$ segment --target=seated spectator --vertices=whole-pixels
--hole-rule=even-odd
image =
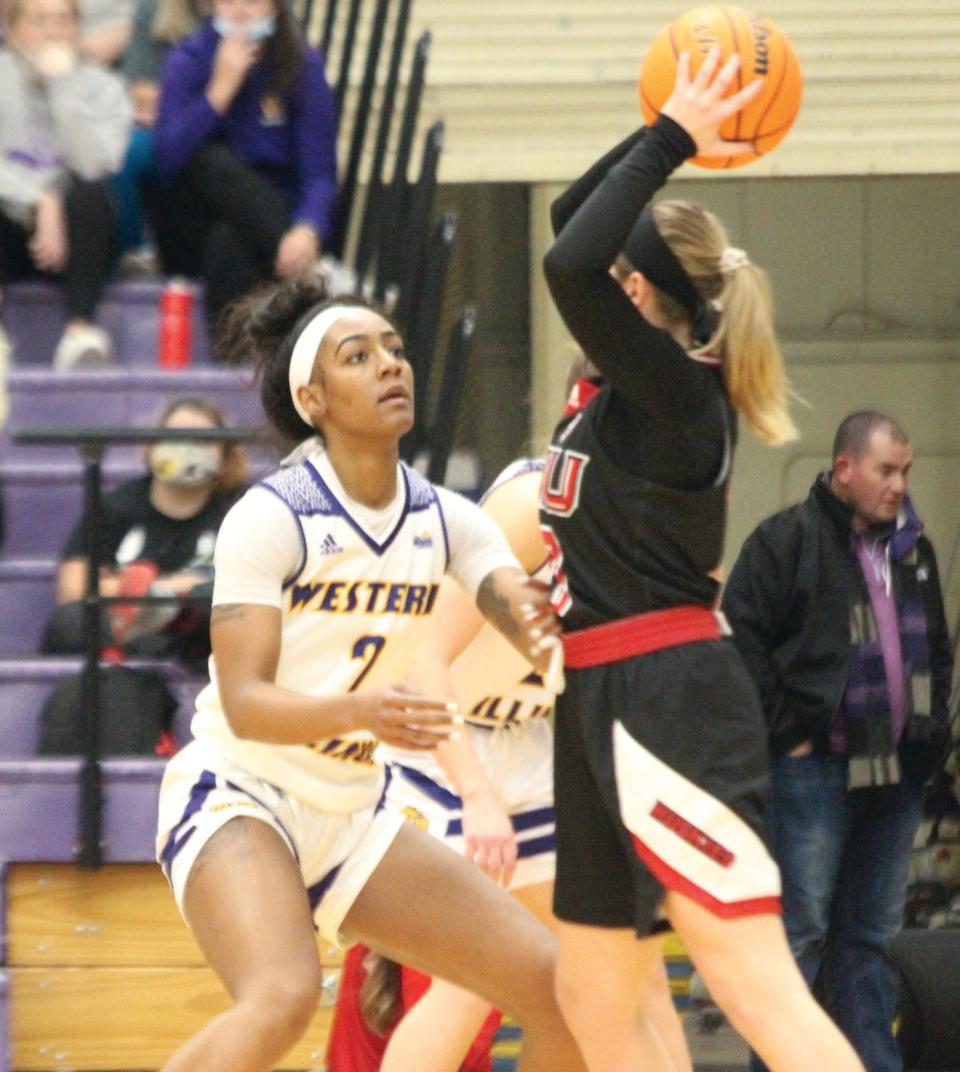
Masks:
[[[128,81],[134,124],[122,170],[114,179],[113,190],[118,206],[118,227],[121,253],[135,252],[127,261],[127,266],[155,268],[155,255],[145,233],[145,224],[155,212],[159,178],[154,146],[154,133],[160,90],[160,74],[166,57],[173,46],[196,31],[207,7],[205,0],[137,0],[131,39],[122,61],[122,73]]]
[[[213,0],[214,18],[172,51],[164,65],[155,138],[160,171],[173,178],[162,196],[157,238],[164,269],[173,274],[199,276],[205,282],[208,317],[212,325],[225,305],[270,277],[293,278],[314,269],[330,226],[336,193],[334,106],[319,54],[305,45],[284,0]]]
[[[175,655],[192,666],[203,667],[209,654],[209,600],[212,593],[213,552],[220,523],[246,482],[246,462],[240,446],[234,443],[157,442],[147,453],[151,473],[110,490],[103,498],[101,595],[205,595],[206,604],[168,605],[113,604],[102,616],[103,645],[125,654],[156,657]],[[87,581],[86,516],[67,538],[57,576],[57,607],[47,627],[42,647],[47,654],[79,654],[85,652],[84,599]],[[160,419],[159,428],[223,428],[226,420],[218,407],[199,399],[185,398],[172,402]]]
[[[115,212],[106,177],[118,168],[128,139],[130,112],[126,91],[120,78],[79,58],[77,50],[77,10],[73,0],[8,0],[7,42],[0,54],[0,285],[39,275],[62,280],[67,324],[54,355],[54,367],[65,370],[108,361],[111,346],[107,334],[93,325],[94,312],[115,253]]]
[[[118,67],[130,41],[133,17],[133,0],[78,0],[79,34],[77,46],[82,58],[106,67]]]

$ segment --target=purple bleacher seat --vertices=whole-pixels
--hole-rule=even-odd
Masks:
[[[169,403],[182,396],[196,396],[220,406],[232,425],[248,428],[263,428],[264,420],[252,370],[245,368],[189,369],[169,371],[151,369],[125,369],[108,367],[103,370],[62,374],[39,368],[13,368],[8,375],[9,415],[6,427],[0,435],[0,453],[4,458],[30,461],[76,460],[77,450],[68,446],[39,448],[12,444],[11,433],[33,427],[153,426]],[[109,459],[142,457],[140,448],[127,444],[109,448]]]
[[[0,464],[0,489],[4,498],[5,530],[4,552],[6,556],[58,556],[68,535],[81,516],[84,498],[83,472],[79,459],[74,461],[31,465],[22,461]],[[110,488],[122,481],[142,475],[145,470],[142,460],[125,464],[104,466],[104,488]]]
[[[43,704],[53,687],[63,678],[80,673],[83,661],[78,657],[34,656],[0,659],[0,690],[4,699],[0,709],[0,757],[27,757],[35,755],[40,732],[39,718]],[[127,665],[161,670],[178,703],[173,726],[173,737],[182,745],[190,740],[190,724],[194,711],[196,695],[207,682],[178,664],[166,661],[131,660]]]
[[[0,654],[36,653],[45,624],[55,604],[55,591],[57,562],[55,558],[40,559],[12,559],[0,560]]]
[[[78,831],[81,759],[77,758],[0,759],[0,860],[26,862],[70,861],[74,859]],[[154,858],[158,792],[165,764],[165,760],[150,758],[105,759],[102,764],[104,793],[103,835],[104,860],[108,862],[151,862]]]
[[[12,1058],[12,1048],[10,1032],[9,1003],[9,976],[7,972],[0,970],[0,1072],[8,1072]],[[0,918],[6,924],[6,912],[4,904]],[[5,882],[4,876],[0,873],[0,882]],[[2,962],[6,962],[5,949]]]
[[[113,342],[114,362],[119,365],[156,366],[157,343],[159,324],[159,301],[166,281],[157,280],[119,280],[108,284],[97,310],[97,323],[108,331]],[[53,284],[39,281],[13,284],[5,288],[2,307],[4,323],[13,344],[13,360],[16,365],[41,365],[50,367],[54,350],[63,330],[64,320],[60,287]],[[203,312],[202,286],[197,285],[193,313],[192,364],[207,365],[211,363],[211,352]]]

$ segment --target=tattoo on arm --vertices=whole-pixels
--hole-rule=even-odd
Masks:
[[[515,644],[521,642],[522,630],[520,625],[514,618],[509,599],[502,592],[498,591],[494,570],[484,578],[479,587],[476,601],[478,607],[490,623],[508,639]]]
[[[245,614],[247,605],[243,604],[220,604],[213,607],[211,613],[211,626],[242,617]]]

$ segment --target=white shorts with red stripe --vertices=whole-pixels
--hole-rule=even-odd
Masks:
[[[686,895],[722,918],[780,911],[780,876],[776,865],[758,835],[728,807],[665,764],[633,738],[620,722],[613,722],[614,765],[622,820],[643,863],[664,887]]]

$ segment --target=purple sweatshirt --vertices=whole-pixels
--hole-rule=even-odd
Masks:
[[[172,50],[163,66],[159,112],[155,130],[156,157],[161,171],[170,175],[181,169],[200,148],[213,141],[224,143],[237,157],[275,184],[290,207],[292,223],[311,223],[325,240],[329,233],[337,191],[334,101],[317,51],[307,48],[300,76],[279,107],[262,107],[274,97],[268,90],[268,73],[262,61],[253,66],[223,117],[209,103],[204,92],[211,77],[219,35],[209,23]]]

